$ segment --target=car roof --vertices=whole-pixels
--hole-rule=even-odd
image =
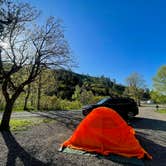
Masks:
[[[118,101],[129,102],[135,102],[132,98],[126,97],[108,97],[104,98],[97,103],[105,102],[109,100],[111,101],[111,100],[115,101],[120,100]]]

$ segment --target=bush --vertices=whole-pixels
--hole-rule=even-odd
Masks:
[[[82,106],[82,104],[78,101],[71,101],[73,102],[68,101],[68,106],[67,104],[66,110],[77,110],[81,108]]]
[[[41,100],[41,110],[69,110],[76,109],[80,109],[82,105],[81,104],[79,101],[70,101],[63,99],[65,100],[55,97],[57,96],[43,96]]]
[[[91,104],[92,102],[92,100],[94,96],[92,92],[93,91],[88,91],[85,89],[84,88],[80,95],[80,102],[84,105]]]
[[[164,104],[166,103],[166,95],[161,94],[156,91],[151,91],[151,95],[150,93],[151,97],[151,98],[155,103]]]

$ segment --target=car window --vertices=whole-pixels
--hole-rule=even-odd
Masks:
[[[107,104],[117,104],[118,100],[117,102],[117,99],[111,99],[107,101]]]
[[[124,104],[130,102],[126,99],[120,99],[120,101],[119,102]]]
[[[113,104],[128,104],[129,102],[129,100],[121,98],[115,98],[117,99],[112,99],[111,102]]]
[[[109,100],[109,98],[105,98],[101,100],[96,104],[99,105],[100,105],[104,103]]]

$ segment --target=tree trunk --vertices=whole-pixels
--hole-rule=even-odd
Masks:
[[[12,101],[10,99],[6,104],[5,109],[3,114],[1,123],[0,127],[0,131],[6,131],[10,130],[10,126],[9,126],[11,115],[14,102],[10,102]]]
[[[2,120],[0,126],[0,131],[6,131],[10,130],[10,126],[9,125],[12,111],[13,107],[14,104],[16,100],[19,96],[22,91],[23,91],[23,87],[21,85],[12,96],[13,97],[9,98],[9,95],[6,88],[7,87],[7,83],[6,82],[3,86],[2,90],[5,98],[6,99],[6,103],[4,112],[2,118]]]
[[[27,110],[28,110],[28,109],[27,105],[30,93],[30,84],[28,85],[27,94],[25,98],[24,105],[24,111]]]
[[[42,83],[41,82],[41,74],[40,72],[39,77],[38,87],[37,90],[38,91],[37,95],[38,93],[37,98],[37,110],[40,110],[40,106],[41,94]]]

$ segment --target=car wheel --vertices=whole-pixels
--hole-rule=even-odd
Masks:
[[[132,119],[134,117],[134,113],[130,111],[129,111],[127,115],[128,115],[128,118]]]
[[[82,113],[85,117],[86,116],[88,115],[90,111],[88,110],[83,110]]]

